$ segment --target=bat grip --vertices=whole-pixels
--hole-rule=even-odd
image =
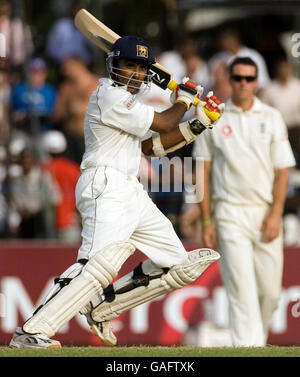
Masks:
[[[176,89],[178,85],[178,83],[174,80],[170,80],[169,85],[168,83],[168,88],[172,91],[174,92]]]
[[[220,115],[218,112],[212,111],[208,109],[204,106],[204,110],[206,114],[211,120],[215,122],[216,121],[219,119]],[[175,91],[178,85],[178,84],[175,80],[171,80],[168,85],[168,88],[173,91]],[[184,84],[193,88],[194,89],[196,88],[197,84],[196,84],[191,81],[188,81]],[[200,101],[198,98],[197,98],[193,104],[195,106],[197,106]]]
[[[184,84],[194,89],[197,89],[195,88],[199,85],[197,84],[192,81],[189,80],[184,83]]]

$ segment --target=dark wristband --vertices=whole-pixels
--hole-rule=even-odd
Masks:
[[[191,131],[196,135],[200,135],[207,127],[206,127],[197,119],[195,119],[188,122],[190,126]]]

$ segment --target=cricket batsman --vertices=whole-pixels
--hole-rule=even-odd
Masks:
[[[224,106],[212,95],[199,102],[195,110],[195,118],[183,123],[179,123],[185,113],[204,91],[200,85],[193,89],[182,82],[171,95],[172,106],[161,113],[155,112],[152,107],[141,102],[140,98],[150,85],[151,79],[149,68],[155,61],[151,48],[145,40],[135,36],[126,36],[117,40],[108,54],[107,63],[109,78],[99,79],[100,84],[91,96],[84,121],[85,149],[81,165],[81,174],[76,187],[76,204],[82,219],[82,243],[78,253],[77,261],[60,276],[42,304],[24,324],[15,331],[9,346],[20,348],[61,348],[60,342],[51,339],[60,328],[79,312],[86,316],[92,330],[106,345],[115,345],[117,341],[111,330],[110,321],[123,312],[165,293],[181,288],[197,279],[210,264],[219,259],[219,254],[211,249],[198,249],[187,253],[169,221],[158,209],[137,178],[141,153],[161,157],[193,141],[205,130],[213,127],[215,123],[206,114],[203,107],[207,105],[213,110],[222,113]],[[135,252],[136,247],[149,258],[138,266],[132,272],[111,284],[124,262]],[[153,131],[153,136],[146,138],[148,130]]]

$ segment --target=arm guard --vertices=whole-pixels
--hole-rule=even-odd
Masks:
[[[162,157],[169,153],[173,152],[194,141],[200,133],[201,133],[207,128],[197,119],[193,119],[179,124],[179,128],[184,138],[184,140],[169,148],[165,150],[161,142],[160,134],[156,134],[152,137],[153,147],[154,156],[158,157]]]

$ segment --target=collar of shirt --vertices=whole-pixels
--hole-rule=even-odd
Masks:
[[[98,81],[101,85],[105,85],[110,86],[114,83],[113,82],[110,78],[106,77],[101,77],[103,78],[98,79]]]
[[[226,102],[225,111],[240,113],[249,114],[251,115],[253,113],[260,113],[262,110],[262,102],[256,97],[254,97],[254,102],[251,108],[248,110],[244,112],[241,107],[238,106],[233,103],[231,98]]]

